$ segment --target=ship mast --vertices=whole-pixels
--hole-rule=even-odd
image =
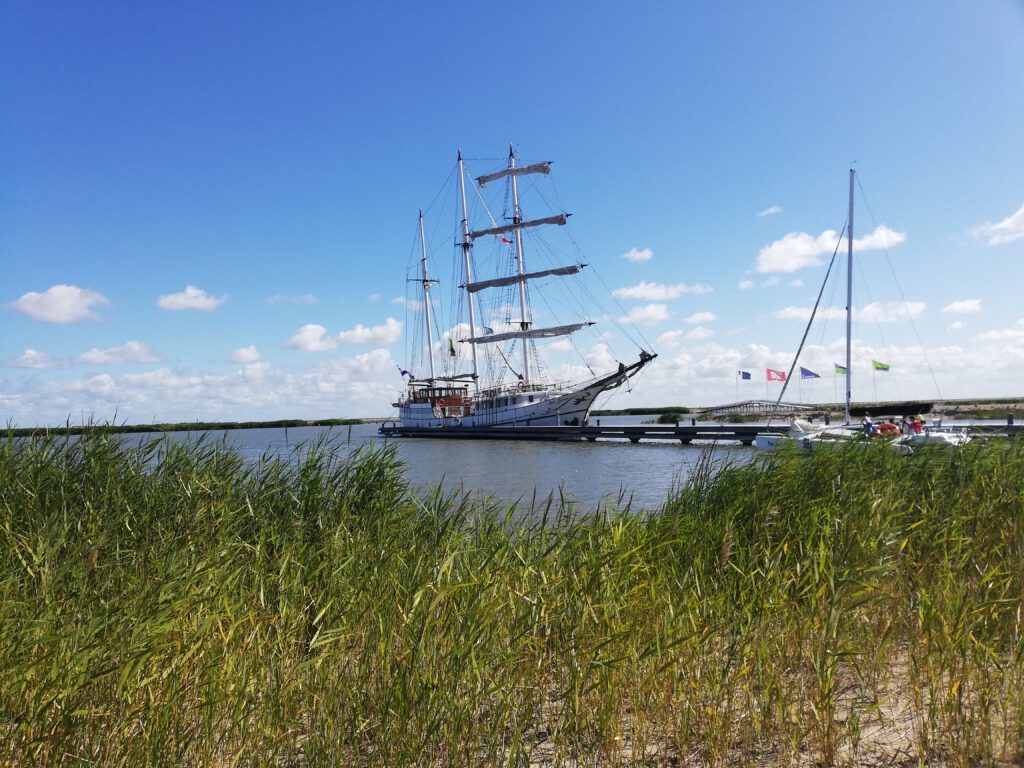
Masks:
[[[550,161],[517,167],[511,145],[509,163],[503,170],[477,177],[476,182],[482,189],[487,183],[507,178],[511,179],[513,198],[513,222],[468,232],[470,243],[483,236],[499,236],[504,242],[514,242],[517,256],[517,271],[511,275],[465,283],[465,289],[469,295],[485,289],[517,285],[520,296],[520,312],[519,329],[495,334],[485,327],[486,333],[482,336],[472,335],[463,341],[472,344],[494,344],[514,339],[524,341],[522,384],[530,384],[530,371],[527,340],[568,335],[594,323],[588,320],[561,326],[535,328],[532,324],[525,283],[530,280],[551,276],[565,276],[576,274],[587,265],[581,263],[554,267],[532,272],[525,271],[521,230],[546,225],[565,226],[569,214],[563,212],[555,215],[528,221],[522,220],[519,205],[517,177],[522,175],[550,173]],[[507,241],[503,235],[513,233],[514,241]]]
[[[465,184],[464,166],[460,148],[458,152],[458,165],[462,211],[462,241],[461,245],[464,259],[469,322],[471,338],[476,336],[475,315],[475,307],[472,293],[469,287],[473,279],[471,267],[471,239],[468,221],[468,214]],[[470,344],[472,352],[473,378],[475,391],[479,393],[478,358],[477,348],[475,344]]]
[[[521,229],[518,225],[522,222],[518,193],[517,176],[514,172],[515,167],[515,157],[513,149],[510,143],[509,152],[509,168],[511,172],[511,179],[513,203],[513,213],[514,237],[517,265],[517,272],[520,279],[519,285],[520,313],[520,330],[524,332],[528,331],[530,323],[528,309],[525,275],[523,246]],[[525,336],[522,340],[523,364],[523,383],[528,386],[530,382],[529,347],[528,340]]]
[[[421,244],[422,288],[424,304],[426,335],[429,359],[431,384],[436,378],[434,356],[433,349],[430,291],[430,280],[428,274],[423,215],[421,208],[419,214],[419,225]]]
[[[851,421],[851,391],[852,363],[851,344],[852,317],[853,248],[854,202],[854,183],[855,171],[851,168],[849,174],[849,193],[847,235],[848,243],[847,278],[847,294],[846,333],[845,420],[848,425]]]

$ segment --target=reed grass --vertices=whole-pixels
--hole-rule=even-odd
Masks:
[[[745,467],[702,464],[659,510],[581,513],[560,499],[539,505],[531,513],[453,493],[414,494],[392,448],[355,451],[322,442],[250,465],[221,444],[154,442],[135,447],[102,430],[81,438],[8,440],[0,445],[0,759],[3,765],[622,765],[993,764],[1020,759],[1024,745],[1024,534],[1024,445],[1005,442],[898,458],[881,449],[779,455]]]

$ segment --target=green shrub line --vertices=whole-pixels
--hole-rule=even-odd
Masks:
[[[98,431],[76,440],[48,437],[0,443],[0,760],[2,765],[536,765],[857,764],[890,758],[932,764],[971,765],[1017,760],[1024,749],[1024,515],[1024,443],[1004,441],[896,458],[881,445],[800,455],[784,452],[747,465],[720,465],[708,456],[658,510],[581,510],[558,498],[525,510],[459,493],[414,493],[392,446],[363,448],[319,442],[249,464],[220,442],[130,444]]]
[[[73,425],[69,423],[62,427],[18,427],[8,426],[6,432],[9,437],[35,437],[79,435],[100,432],[115,434],[222,431],[272,428],[325,427],[366,424],[365,419],[343,418],[311,420],[293,419],[270,421],[224,422],[186,422],[143,424],[89,423],[82,425]]]

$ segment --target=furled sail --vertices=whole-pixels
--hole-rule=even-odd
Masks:
[[[566,225],[568,214],[563,213],[554,216],[511,224],[488,229],[470,232],[470,237],[475,240],[476,238],[487,235],[500,235],[517,230],[521,229],[549,224]]]
[[[553,275],[564,276],[576,274],[586,265],[582,264],[576,264],[567,266],[527,273],[520,275],[514,275],[469,283],[465,287],[469,293],[474,293],[487,288],[502,287],[512,285],[534,279]]]
[[[496,172],[479,177],[477,181],[480,187],[484,187],[488,183],[509,176],[519,176],[536,173],[549,174],[550,170],[551,160],[527,166],[511,168],[506,168]]]
[[[594,323],[589,321],[579,323],[552,327],[513,331],[470,338],[464,341],[475,344],[484,343],[495,343],[513,339],[547,338],[568,335]]]

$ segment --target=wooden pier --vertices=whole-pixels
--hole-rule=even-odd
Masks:
[[[404,428],[398,425],[384,424],[379,433],[384,436],[448,439],[531,440],[535,441],[626,440],[635,444],[642,440],[677,441],[685,445],[696,441],[735,441],[750,446],[758,434],[769,432],[777,433],[786,426],[769,427],[748,424],[683,426],[666,425],[570,426],[458,426],[426,428]]]
[[[392,423],[386,423],[380,427],[380,435],[387,437],[408,437],[438,439],[525,440],[535,441],[626,440],[632,443],[643,441],[677,441],[685,445],[696,441],[703,442],[730,441],[750,446],[759,434],[778,434],[786,431],[787,425],[783,423],[768,426],[764,424],[718,424],[679,426],[669,425],[547,426],[453,426],[425,428],[408,428]],[[981,425],[964,427],[972,436],[993,435],[1018,435],[1024,429],[1024,425]]]

